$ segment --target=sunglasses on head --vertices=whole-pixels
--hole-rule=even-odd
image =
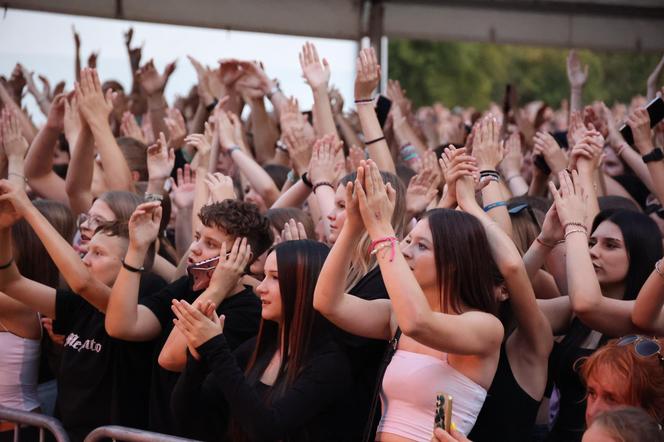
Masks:
[[[520,213],[526,209],[534,224],[538,226],[541,231],[541,226],[532,208],[526,203],[522,203],[524,204],[519,204],[512,207],[507,210],[510,215],[516,215]]]
[[[658,341],[654,339],[639,335],[631,335],[621,338],[617,343],[618,346],[634,345],[634,349],[637,355],[644,357],[649,357],[655,355],[659,358],[660,362],[664,363],[664,357],[661,352],[661,347]]]

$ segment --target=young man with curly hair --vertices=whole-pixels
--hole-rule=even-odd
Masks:
[[[188,273],[156,293],[138,300],[137,291],[140,269],[135,267],[139,263],[146,245],[154,241],[147,228],[150,217],[132,217],[130,224],[130,244],[119,275],[113,287],[106,315],[106,328],[109,336],[130,341],[144,341],[158,339],[152,374],[150,401],[150,430],[175,434],[171,424],[170,403],[171,392],[186,362],[186,341],[173,326],[174,315],[171,310],[172,300],[185,300],[190,303],[200,302],[213,303],[218,315],[225,315],[224,333],[232,350],[257,334],[261,312],[261,302],[249,286],[244,286],[238,281],[243,271],[238,266],[249,264],[272,245],[273,237],[267,218],[260,214],[255,205],[231,199],[202,207],[199,216],[201,223],[189,250]],[[149,205],[138,206],[149,214],[155,209]],[[246,259],[248,252],[252,257]]]

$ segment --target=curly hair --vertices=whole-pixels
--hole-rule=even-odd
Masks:
[[[273,234],[271,229],[269,220],[263,215],[259,211],[256,205],[238,200],[228,199],[221,202],[213,203],[202,207],[199,216],[202,223],[205,227],[217,228],[222,230],[229,235],[233,237],[246,237],[252,252],[252,262],[266,251],[273,244]]]

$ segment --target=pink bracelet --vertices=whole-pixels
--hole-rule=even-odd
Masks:
[[[389,241],[391,250],[390,261],[391,262],[393,261],[395,254],[395,247],[398,242],[398,238],[393,236],[389,236],[391,237],[386,237],[382,238],[372,241],[369,247],[369,253],[374,256],[380,249],[386,248],[386,246],[381,246],[380,248],[376,248],[381,244],[383,244]]]

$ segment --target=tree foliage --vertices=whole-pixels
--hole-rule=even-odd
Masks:
[[[458,105],[485,108],[491,101],[501,102],[507,82],[516,86],[520,103],[536,100],[543,100],[556,108],[562,99],[570,97],[566,69],[567,50],[563,49],[476,43],[416,41],[412,40],[392,40],[389,45],[389,77],[399,80],[417,107],[439,101],[448,106]],[[579,54],[583,63],[589,65],[589,78],[584,90],[584,101],[602,100],[609,104],[616,102],[628,102],[635,95],[645,95],[647,78],[660,59],[659,54],[596,52],[581,50]]]

